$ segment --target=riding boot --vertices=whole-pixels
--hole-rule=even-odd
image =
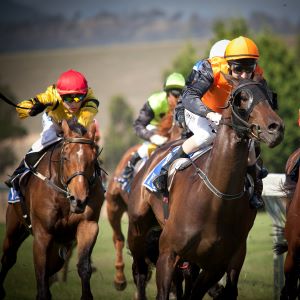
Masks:
[[[19,175],[18,177],[18,175],[22,174],[26,169],[24,162],[24,159],[22,159],[21,163],[19,165],[15,170],[11,176],[10,177],[10,178],[3,182],[10,188],[13,188],[14,186],[14,181],[18,180]]]
[[[173,162],[177,159],[182,158],[186,158],[190,157],[183,151],[183,149],[181,145],[178,150],[174,153],[167,163],[162,167],[160,173],[153,181],[153,185],[156,187],[157,191],[163,193],[167,191],[167,181],[169,168]]]
[[[131,178],[132,177],[134,172],[134,168],[137,163],[141,158],[138,152],[134,152],[129,161],[122,174],[122,177],[125,179]]]
[[[259,171],[257,168],[256,163],[255,165],[249,166],[247,172],[248,170],[248,174],[253,178],[254,186],[254,191],[252,196],[250,199],[249,203],[251,208],[258,209],[262,208],[264,205],[263,198],[262,200],[262,195],[263,185],[262,178],[259,177]]]

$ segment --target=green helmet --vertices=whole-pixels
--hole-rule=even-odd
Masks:
[[[176,89],[182,90],[184,88],[185,84],[185,80],[182,74],[178,73],[171,73],[167,78],[164,87],[165,90],[167,91],[171,90]]]

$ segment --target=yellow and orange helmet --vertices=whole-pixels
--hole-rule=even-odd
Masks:
[[[226,48],[225,52],[225,56],[224,56],[227,61],[230,61],[242,59],[253,59],[257,60],[259,57],[259,52],[257,47],[255,43],[250,39],[246,37],[241,36],[239,37],[234,39],[230,41]]]

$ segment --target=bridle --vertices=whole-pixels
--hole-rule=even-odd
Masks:
[[[248,121],[251,113],[256,105],[268,96],[266,92],[264,92],[264,87],[261,83],[253,81],[248,81],[238,86],[233,90],[229,96],[229,99],[226,106],[219,108],[225,109],[229,107],[231,108],[232,114],[231,121],[221,120],[220,124],[228,125],[234,129],[240,137],[245,138],[250,136],[254,140],[261,141],[260,135],[262,131],[259,125],[252,123],[251,125]],[[236,100],[238,96],[242,91],[246,92],[249,96],[249,102],[251,102],[250,106],[245,110],[241,110],[237,104],[236,106]],[[259,86],[261,89],[254,89],[254,86]],[[247,87],[247,89],[243,88]]]
[[[60,154],[60,160],[59,158],[60,166],[60,181],[63,186],[63,188],[58,185],[49,178],[40,173],[34,168],[30,167],[30,171],[37,177],[42,180],[48,185],[58,192],[64,194],[71,203],[75,197],[70,193],[68,186],[72,179],[78,176],[84,176],[88,181],[90,186],[95,185],[96,180],[100,175],[102,170],[98,163],[97,157],[101,154],[102,150],[98,146],[93,140],[85,138],[78,138],[64,138]],[[95,161],[95,169],[93,175],[89,178],[84,171],[77,171],[75,172],[65,180],[63,178],[63,167],[64,163],[63,152],[65,145],[70,144],[68,143],[72,143],[89,144],[97,150]],[[52,153],[55,148],[54,146]]]
[[[66,138],[63,140],[63,144],[61,149],[60,162],[60,181],[66,190],[68,190],[68,186],[73,179],[78,176],[82,176],[86,178],[89,184],[89,186],[91,186],[95,183],[97,176],[96,168],[92,176],[87,176],[86,172],[78,170],[71,175],[65,179],[63,176],[64,172],[64,159],[65,161],[64,152],[64,147],[68,144],[75,143],[84,144],[88,144],[97,149],[97,153],[95,161],[94,165],[95,164],[96,166],[96,160],[100,153],[98,155],[98,146],[93,140],[85,138]]]

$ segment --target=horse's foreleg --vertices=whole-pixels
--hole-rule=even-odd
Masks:
[[[145,240],[146,231],[141,224],[129,221],[128,234],[128,245],[131,252],[133,258],[132,271],[133,278],[137,288],[137,292],[134,299],[137,300],[143,300],[147,299],[146,296],[146,286],[148,279],[148,275],[149,269],[148,265],[145,260],[146,257]]]
[[[82,286],[82,294],[81,299],[88,300],[93,299],[90,286],[90,280],[92,272],[91,261],[91,254],[96,241],[99,230],[98,223],[94,221],[83,221],[78,225],[77,232],[77,240],[78,262],[77,266],[79,277],[80,275]]]
[[[288,252],[286,256],[284,268],[285,280],[285,284],[281,292],[281,296],[280,299],[283,300],[293,300],[297,298],[298,294],[298,287],[297,289],[298,281],[298,277],[295,266],[294,257],[294,253],[290,247]]]
[[[114,285],[117,290],[121,291],[125,289],[127,284],[126,278],[124,272],[124,268],[123,251],[125,238],[122,232],[121,224],[121,220],[123,215],[126,210],[126,204],[121,202],[124,201],[119,197],[114,197],[107,193],[107,211],[108,219],[113,230],[113,241],[116,253],[115,267],[116,271],[114,278]]]
[[[174,252],[167,250],[169,249],[164,249],[164,252],[160,251],[160,254],[158,260],[156,264],[156,274],[157,296],[156,300],[165,300],[169,299],[169,295],[171,284],[176,263],[175,262],[176,258],[176,254]]]
[[[8,271],[12,268],[16,261],[17,257],[17,252],[20,246],[25,239],[29,236],[29,232],[24,225],[20,222],[12,205],[9,205],[7,209],[6,216],[6,234],[3,243],[3,252],[1,260],[0,279],[0,299],[3,299],[5,297],[5,293],[3,285]]]
[[[41,226],[35,225],[34,228],[33,252],[35,270],[37,286],[37,295],[36,300],[46,300],[51,299],[51,295],[49,287],[49,275],[50,277],[49,271],[47,268],[47,257],[52,241],[52,236],[45,231]]]

